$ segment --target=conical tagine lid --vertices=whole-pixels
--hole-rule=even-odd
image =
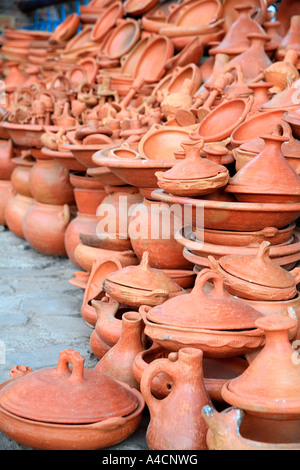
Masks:
[[[260,136],[265,142],[265,146],[261,153],[260,153],[239,170],[229,181],[225,191],[232,192],[243,192],[251,194],[265,194],[300,195],[300,178],[283,155],[281,149],[282,144],[289,139],[287,136],[274,133],[275,134]]]
[[[182,142],[181,145],[185,152],[185,158],[163,174],[163,178],[173,180],[193,180],[214,177],[218,174],[228,172],[227,168],[208,159],[200,157],[200,152],[204,145],[204,141],[202,139],[197,141],[190,141]]]
[[[297,351],[295,351],[289,341],[288,333],[290,329],[295,328],[297,321],[291,318],[281,315],[269,315],[256,321],[256,326],[260,329],[264,330],[266,338],[265,346],[243,374],[227,383],[222,390],[222,396],[226,402],[234,406],[257,413],[267,413],[275,415],[300,415],[300,363]]]
[[[238,278],[258,285],[276,288],[286,288],[295,286],[295,279],[293,275],[278,265],[269,257],[269,253],[271,245],[267,240],[261,243],[256,256],[250,255],[241,256],[239,255],[231,255],[220,257],[219,262],[220,266],[229,274]]]
[[[149,252],[144,252],[142,258],[140,265],[136,266],[131,266],[125,267],[115,272],[109,274],[106,279],[119,285],[143,290],[152,291],[157,289],[164,290],[169,293],[174,292],[178,292],[182,290],[180,286],[169,276],[164,271],[150,267]]]
[[[137,397],[125,386],[99,371],[84,368],[84,360],[79,353],[70,349],[60,352],[57,368],[48,368],[30,373],[9,383],[0,391],[0,404],[2,408],[20,417],[41,422],[68,424],[90,423],[103,421],[108,418],[126,416],[135,410],[138,405]],[[73,367],[69,367],[70,362]]]
[[[216,330],[232,330],[255,329],[255,321],[263,315],[244,302],[228,294],[224,288],[224,280],[222,276],[214,270],[204,269],[198,275],[196,279],[195,285],[191,293],[182,295],[166,301],[162,304],[151,309],[147,314],[147,319],[152,322],[159,324],[195,329],[196,328]],[[214,284],[214,290],[209,294],[204,293],[203,289],[207,281],[212,281]]]

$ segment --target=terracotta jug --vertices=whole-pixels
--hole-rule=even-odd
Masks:
[[[136,355],[145,349],[145,343],[143,335],[144,325],[142,318],[138,312],[130,311],[123,314],[122,319],[122,326],[121,335],[118,341],[104,356],[95,367],[96,370],[106,374],[115,379],[126,383],[131,387],[139,389],[139,383],[134,377],[132,369]]]
[[[177,353],[171,353],[167,359],[159,359],[152,362],[143,373],[141,380],[140,388],[150,411],[150,421],[146,435],[148,447],[152,450],[207,450],[206,437],[207,427],[201,415],[202,406],[211,404],[210,399],[204,385],[202,362],[203,352],[192,348],[183,348]],[[152,380],[160,373],[166,373],[171,377],[172,387],[168,396],[162,400],[155,398],[151,392]]]

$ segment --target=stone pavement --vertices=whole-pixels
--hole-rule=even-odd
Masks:
[[[16,365],[23,365],[28,366],[35,370],[47,367],[53,367],[57,365],[59,351],[69,348],[79,351],[85,360],[85,367],[94,367],[97,363],[97,359],[92,353],[89,342],[92,329],[87,326],[82,317],[80,311],[84,291],[69,284],[73,272],[79,270],[68,259],[43,255],[37,252],[25,241],[19,238],[7,229],[0,227],[0,383],[9,380],[12,367]],[[108,450],[148,450],[145,437],[147,427],[149,420],[148,410],[145,410],[141,425],[135,433],[125,441]],[[32,450],[18,444],[0,432],[0,450]]]

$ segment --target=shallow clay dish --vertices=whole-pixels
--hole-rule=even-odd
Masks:
[[[174,152],[180,150],[181,143],[188,138],[191,128],[183,128],[174,126],[163,126],[159,124],[154,124],[149,130],[141,139],[138,146],[138,150],[142,158],[153,160],[175,160]]]

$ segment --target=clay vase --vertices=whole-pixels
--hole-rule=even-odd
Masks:
[[[143,373],[141,380],[140,388],[150,411],[150,421],[146,436],[148,446],[152,450],[207,450],[206,440],[207,426],[201,415],[202,406],[211,404],[210,399],[204,385],[202,362],[203,352],[192,348],[181,348],[178,353],[171,353],[167,359],[159,359],[152,362]],[[172,379],[172,388],[169,395],[164,400],[159,400],[152,395],[151,391],[152,381],[160,373],[167,373]]]
[[[249,49],[232,59],[228,64],[233,65],[240,64],[244,77],[245,81],[248,82],[254,79],[262,72],[268,67],[270,66],[272,62],[265,51],[265,46],[266,42],[270,40],[270,37],[265,34],[254,33],[250,33],[247,37],[251,42]]]
[[[23,231],[25,238],[28,242],[35,250],[44,254],[56,256],[66,256],[66,253],[64,239],[65,232],[70,220],[70,210],[68,205],[63,206],[46,204],[35,202],[25,215],[23,222]]]
[[[106,374],[115,379],[126,383],[133,388],[139,389],[139,383],[135,378],[132,370],[134,361],[137,354],[144,350],[145,347],[143,335],[144,325],[142,318],[138,312],[125,312],[122,317],[122,329],[120,339],[104,356],[95,367],[96,370]]]
[[[85,214],[78,211],[76,216],[69,224],[66,230],[65,235],[65,246],[67,255],[74,265],[81,267],[77,261],[74,255],[76,248],[81,242],[80,235],[85,234],[90,234],[92,235],[96,233],[96,231],[98,220],[97,216],[90,214]]]
[[[8,180],[0,180],[0,225],[6,226],[5,212],[5,208],[7,203],[11,198],[15,196],[16,193],[10,181]]]
[[[69,171],[58,162],[52,159],[37,159],[35,164],[32,168],[29,175],[29,184],[30,190],[35,200],[44,204],[61,205],[67,204],[72,206],[74,202],[74,194],[73,187],[70,183],[69,178]]]
[[[135,212],[130,219],[129,228],[129,234],[132,247],[139,259],[142,259],[142,256],[145,251],[149,251],[150,266],[160,269],[192,269],[191,263],[185,259],[182,253],[182,248],[175,238],[177,219],[173,212],[169,210],[168,206],[164,204],[144,198],[143,202],[137,206]],[[168,232],[168,236],[164,235]]]
[[[6,223],[8,227],[13,233],[21,238],[25,239],[23,231],[23,221],[26,214],[29,209],[34,203],[34,199],[20,194],[16,194],[16,195],[8,200],[5,209],[5,217]]]
[[[13,154],[13,145],[11,140],[1,140],[0,143],[0,179],[3,180],[9,180],[13,171],[16,167],[16,163],[12,160]]]
[[[296,64],[298,60],[298,52],[290,48],[282,61],[275,62],[268,67],[264,72],[265,80],[272,83],[274,85],[270,90],[271,93],[278,93],[284,91],[286,87],[287,82],[287,78],[290,78],[292,82],[299,78],[299,73]]]

